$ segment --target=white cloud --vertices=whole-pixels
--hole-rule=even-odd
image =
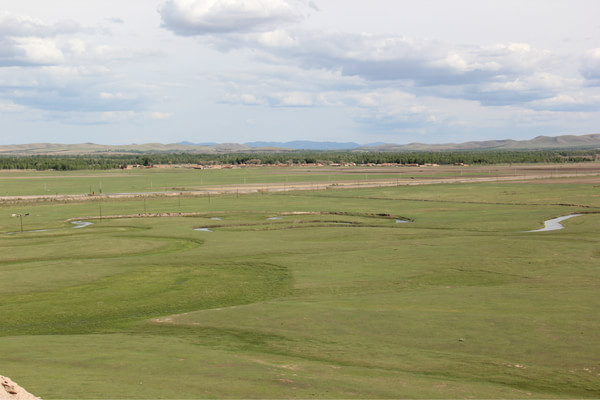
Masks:
[[[89,112],[141,110],[144,99],[139,90],[126,92],[131,88],[131,84],[115,81],[113,75],[109,75],[101,69],[64,65],[59,66],[52,66],[20,68],[0,69],[0,98],[6,98],[14,103],[27,108],[41,110],[48,113],[59,112]],[[106,78],[111,78],[111,82],[105,82]]]
[[[535,49],[524,43],[483,46],[456,46],[437,41],[417,41],[394,35],[378,35],[291,31],[280,31],[244,36],[242,41],[226,35],[223,39],[237,46],[246,46],[265,55],[254,58],[276,65],[295,65],[308,71],[325,71],[338,75],[313,90],[330,90],[331,86],[345,77],[355,77],[361,80],[364,86],[374,88],[394,85],[414,94],[476,100],[488,105],[522,104],[535,100],[552,97],[569,86],[578,84],[559,75],[546,71],[547,64],[555,62],[549,52]],[[270,101],[270,105],[280,105],[285,103]],[[264,41],[272,36],[281,40]],[[298,77],[290,76],[290,80],[298,82]]]
[[[114,122],[132,119],[137,114],[133,111],[107,111],[99,113],[100,121],[107,122]]]
[[[274,106],[291,107],[306,107],[313,106],[317,104],[317,102],[312,93],[300,92],[288,92],[284,93],[281,93],[270,96],[269,103]]]
[[[17,112],[24,111],[26,107],[19,105],[12,102],[0,102],[0,112]]]
[[[589,95],[581,91],[574,93],[561,93],[553,97],[533,102],[528,105],[531,108],[535,110],[543,110],[569,112],[591,112],[600,110],[600,96],[596,95]]]
[[[71,20],[63,20],[51,25],[46,23],[40,19],[27,16],[17,15],[4,11],[0,11],[0,37],[53,37],[66,34],[87,33],[94,33],[96,29],[83,27],[78,23]]]
[[[322,69],[337,72],[344,76],[355,76],[368,81],[397,81],[416,86],[463,85],[510,81],[545,69],[552,59],[551,54],[544,50],[535,49],[525,43],[513,43],[488,46],[459,46],[433,40],[415,40],[396,34],[382,35],[281,29],[276,29],[268,32],[240,34],[227,32],[209,39],[219,48],[224,50],[239,49],[250,49],[255,52],[262,52],[254,59],[273,64],[293,64],[306,69]]]
[[[553,97],[562,91],[567,90],[579,83],[576,80],[564,78],[555,74],[544,72],[534,72],[530,74],[523,73],[514,77],[505,77],[476,85],[463,86],[463,91],[456,96],[467,99],[480,101],[482,104],[491,105],[506,105],[515,104],[525,105],[529,102]]]
[[[81,56],[85,54],[88,49],[88,44],[83,40],[78,38],[75,38],[68,40],[66,46],[69,52],[74,55],[77,56]]]
[[[99,95],[100,99],[120,99],[124,97],[121,93],[113,93],[101,92]]]
[[[296,40],[290,35],[288,31],[279,29],[274,31],[266,32],[262,33],[256,36],[258,44],[267,48],[290,48],[296,45]]]
[[[529,134],[536,127],[538,135],[584,127],[588,133],[600,124],[600,58],[593,18],[599,6],[591,0],[576,0],[569,8],[534,0],[534,4],[506,0],[492,9],[474,0],[458,0],[458,4],[432,0],[404,7],[398,2],[372,0],[368,2],[299,0],[134,0],[123,2],[86,0],[86,7],[68,8],[68,15],[76,21],[64,21],[66,7],[30,0],[6,3],[0,12],[0,108],[6,121],[47,120],[65,130],[82,131],[66,125],[87,124],[91,129],[122,140],[129,134],[142,138],[165,133],[162,121],[170,125],[169,133],[193,135],[200,120],[216,137],[205,140],[241,140],[242,135],[278,135],[286,125],[293,134],[327,138],[351,136],[357,141],[373,140],[369,133],[397,142],[414,134],[433,135],[443,138],[461,135]],[[536,30],[530,27],[534,15]],[[250,126],[244,122],[250,119],[256,122]],[[58,1],[63,6],[73,0]]]
[[[320,10],[316,3],[312,1],[309,1],[308,3],[309,7],[316,11],[320,11]]]
[[[24,16],[19,16],[3,11],[5,12],[0,12],[0,37],[38,36],[45,37],[54,35],[57,31],[55,29],[38,19]]]
[[[30,110],[39,110],[46,115],[60,113],[58,119],[66,123],[93,121],[111,122],[112,118],[83,117],[84,113],[113,112],[140,112],[148,100],[145,95],[148,91],[136,84],[136,78],[123,73],[122,65],[132,62],[141,62],[150,57],[154,57],[157,52],[96,42],[101,38],[99,31],[81,28],[78,23],[66,21],[50,24],[38,19],[0,12],[0,99],[4,111],[18,107]],[[87,33],[95,33],[91,38]],[[103,37],[106,41],[111,37]]]
[[[49,39],[32,37],[23,37],[15,39],[16,43],[15,47],[22,50],[28,63],[34,64],[47,65],[58,64],[64,61],[64,55],[53,39]]]
[[[157,112],[153,112],[151,113],[150,114],[150,118],[154,120],[163,120],[171,118],[174,115],[171,113]]]
[[[106,18],[105,20],[111,23],[116,24],[124,24],[124,20],[118,17],[109,17],[111,18]]]
[[[249,51],[254,60],[282,68],[296,66],[316,76],[326,70],[334,80],[312,84],[290,75],[289,82],[275,82],[271,76],[257,75],[254,80],[264,79],[268,83],[251,83],[228,94],[223,102],[251,105],[268,105],[272,107],[325,106],[340,104],[353,107],[378,104],[380,117],[393,119],[398,115],[419,115],[414,107],[405,107],[400,111],[390,105],[382,106],[389,94],[383,88],[393,86],[412,96],[473,101],[485,106],[512,106],[537,108],[552,105],[543,102],[580,85],[578,80],[555,73],[559,58],[548,50],[537,48],[525,41],[482,45],[459,45],[431,39],[412,39],[400,34],[376,34],[311,30],[303,30],[301,26],[293,29],[275,24],[262,26],[258,31],[246,28],[243,22],[238,29],[227,23],[229,13],[223,10],[241,9],[236,1],[174,1],[168,1],[161,13],[164,26],[179,35],[204,35],[204,43],[213,43],[217,49]],[[178,30],[176,24],[170,24],[164,11],[170,7],[183,11],[184,6],[198,8],[189,14],[199,18],[194,24],[190,16],[188,22],[197,29]],[[356,77],[364,88],[362,99],[351,105],[350,97],[344,97],[343,92],[354,88],[333,88],[347,77]],[[600,61],[595,52],[590,52],[584,61],[581,72],[590,84],[594,83]],[[221,28],[210,29],[201,19],[210,15],[216,16],[213,21],[221,23]],[[418,120],[438,123],[441,119],[433,115],[428,115]],[[254,13],[250,7],[239,18],[252,19]],[[221,14],[209,10],[218,3]],[[332,96],[323,93],[334,93],[341,90],[341,94]],[[291,82],[299,83],[296,88]]]
[[[375,130],[390,130],[403,131],[419,129],[447,118],[428,104],[428,100],[400,90],[387,89],[374,91],[359,91],[331,93],[329,98],[336,98],[338,103],[342,104],[344,108],[353,107],[356,121]]]
[[[164,27],[180,35],[198,35],[240,32],[266,32],[286,24],[298,22],[303,18],[301,13],[283,0],[168,0],[159,10]]]
[[[232,104],[255,105],[262,105],[267,104],[265,100],[257,98],[255,95],[246,93],[238,93],[240,94],[232,93],[226,93],[220,101],[220,103],[227,104]]]
[[[582,59],[581,66],[579,70],[582,76],[586,79],[586,83],[591,86],[600,86],[600,48],[595,48],[597,49],[588,50]]]

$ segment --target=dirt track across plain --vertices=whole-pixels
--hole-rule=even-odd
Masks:
[[[40,201],[78,201],[108,199],[121,199],[143,197],[196,196],[202,196],[226,194],[242,194],[266,192],[299,191],[343,189],[443,184],[497,182],[563,183],[577,183],[600,184],[600,164],[594,163],[579,167],[571,165],[557,167],[549,165],[522,167],[514,167],[504,166],[474,168],[462,171],[469,173],[464,176],[451,167],[443,167],[428,171],[442,172],[451,171],[454,175],[435,177],[428,176],[418,177],[401,174],[395,179],[340,180],[336,181],[322,182],[268,183],[207,186],[195,190],[118,193],[109,193],[92,195],[86,194],[69,194],[14,196],[0,196],[0,202],[13,203]],[[472,175],[479,172],[479,176]]]

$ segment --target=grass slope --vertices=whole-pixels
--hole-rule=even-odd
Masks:
[[[85,228],[73,229],[65,219],[97,214],[98,204],[87,202],[53,206],[46,204],[30,205],[29,228],[52,230],[0,235],[0,344],[4,351],[2,372],[43,398],[310,398],[596,398],[600,396],[599,323],[593,316],[600,305],[598,264],[599,214],[587,214],[564,222],[566,230],[536,233],[522,232],[540,227],[545,219],[576,212],[595,212],[600,208],[600,199],[593,185],[537,185],[511,184],[446,185],[220,196],[212,198],[152,199],[143,205],[139,200],[103,202],[103,215],[135,213],[143,206],[154,212],[183,210],[206,213],[195,217],[102,219]],[[0,219],[1,229],[14,231],[14,220]],[[410,219],[410,223],[397,223],[396,215]]]

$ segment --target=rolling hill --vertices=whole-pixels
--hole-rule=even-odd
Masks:
[[[120,145],[103,145],[91,143],[71,144],[40,143],[8,145],[0,145],[0,155],[68,155],[101,154],[141,154],[164,153],[183,153],[216,154],[241,152],[250,153],[280,152],[301,150],[346,151],[402,152],[421,151],[444,151],[535,150],[587,149],[600,148],[600,134],[588,135],[566,135],[554,137],[540,136],[530,140],[515,140],[509,139],[501,140],[473,141],[462,143],[430,144],[418,143],[400,144],[375,144],[361,146],[357,143],[347,142],[342,143],[334,142],[297,141],[285,142],[252,142],[243,144],[233,143],[211,144],[213,143],[197,144],[186,142],[170,144],[155,143]]]

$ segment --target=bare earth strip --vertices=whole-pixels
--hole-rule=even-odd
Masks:
[[[592,172],[577,172],[567,171],[532,174],[504,175],[496,175],[481,177],[464,177],[418,178],[378,179],[356,181],[318,182],[246,184],[215,186],[207,186],[201,190],[127,193],[112,193],[91,195],[87,194],[8,196],[0,196],[0,202],[13,203],[36,201],[75,201],[109,199],[121,199],[141,197],[172,196],[197,196],[239,193],[240,194],[264,192],[274,192],[308,190],[345,189],[383,187],[467,183],[496,182],[510,182],[521,181],[545,183],[600,183],[600,172],[596,170]]]

